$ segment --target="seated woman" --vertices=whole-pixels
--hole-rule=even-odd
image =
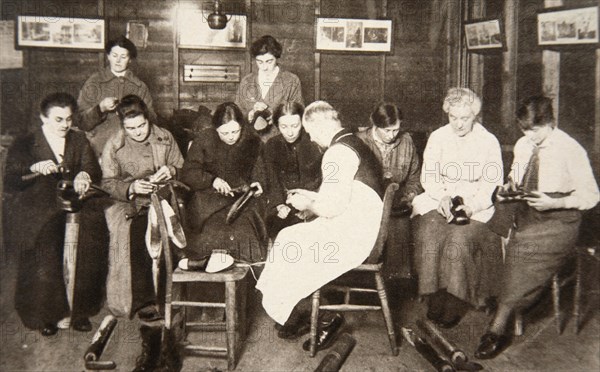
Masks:
[[[525,100],[516,112],[518,126],[524,134],[515,145],[509,184],[517,183],[528,195],[517,203],[503,204],[514,208],[499,208],[489,227],[505,236],[500,221],[508,221],[506,232],[514,224],[506,249],[506,256],[503,275],[503,283],[497,310],[488,330],[482,337],[475,355],[481,359],[495,358],[511,342],[507,332],[508,321],[515,310],[525,308],[532,304],[572,250],[577,239],[581,216],[581,211],[593,208],[599,202],[599,191],[585,150],[570,136],[556,127],[551,99],[543,96],[534,96]],[[497,216],[502,212],[512,212],[502,217]]]
[[[88,318],[100,312],[103,301],[108,249],[108,234],[100,200],[92,199],[85,202],[80,212],[79,235],[76,254],[75,285],[72,298],[68,299],[63,273],[63,249],[65,237],[66,212],[57,206],[57,183],[61,180],[72,181],[75,192],[82,195],[89,189],[92,182],[99,182],[101,175],[100,167],[89,143],[84,134],[70,130],[77,107],[74,97],[66,93],[54,93],[45,97],[40,104],[40,117],[42,125],[14,142],[7,155],[5,179],[6,191],[15,191],[19,211],[9,211],[5,218],[11,221],[11,228],[21,231],[18,275],[15,297],[16,310],[26,328],[39,329],[44,336],[52,336],[58,331],[57,324],[61,319],[70,317],[70,323],[77,331],[88,331],[92,328]],[[68,322],[60,322],[66,326]]]
[[[370,115],[371,127],[364,131],[358,132],[357,136],[365,142],[376,156],[382,169],[384,186],[392,182],[397,183],[401,186],[394,196],[392,207],[392,221],[393,227],[389,229],[389,244],[386,250],[385,267],[386,277],[410,276],[412,271],[410,261],[411,252],[410,235],[410,220],[407,218],[410,214],[411,203],[415,196],[422,192],[420,181],[420,165],[417,151],[410,134],[401,130],[403,115],[399,108],[391,103],[379,103]]]
[[[494,212],[491,197],[496,186],[502,183],[502,162],[500,145],[495,137],[476,121],[481,108],[481,101],[475,93],[465,88],[451,88],[444,99],[443,109],[448,115],[449,123],[433,132],[430,136],[424,152],[421,182],[425,192],[417,196],[413,201],[415,256],[420,295],[428,297],[427,317],[442,327],[449,328],[457,324],[468,309],[468,305],[483,307],[487,298],[491,296],[495,268],[501,264],[501,253],[500,240],[485,225]]]
[[[268,315],[283,327],[278,335],[283,338],[295,338],[309,331],[305,324],[309,321],[303,314],[308,301],[299,302],[327,283],[363,263],[372,250],[378,234],[383,210],[381,176],[376,157],[364,143],[349,131],[343,128],[336,111],[327,102],[317,101],[307,107],[303,117],[303,125],[313,140],[320,146],[327,149],[323,156],[321,168],[323,179],[318,192],[301,189],[290,190],[286,203],[302,212],[316,216],[311,222],[297,224],[281,230],[274,243],[267,262],[257,284],[263,295],[262,304]],[[325,314],[317,341],[317,349],[322,350],[330,345],[343,321],[341,314]],[[303,346],[306,351],[309,346],[308,340]],[[336,165],[335,172],[331,172],[332,165]]]
[[[151,248],[145,245],[145,236],[148,226],[148,215],[138,212],[149,203],[149,194],[156,190],[156,184],[176,177],[184,163],[181,153],[172,135],[166,130],[158,127],[149,121],[148,107],[139,96],[129,95],[122,98],[116,109],[122,128],[108,140],[102,154],[102,186],[113,198],[112,203],[105,212],[110,234],[109,270],[107,284],[107,300],[110,311],[116,315],[132,317],[136,312],[142,323],[141,331],[143,344],[142,356],[138,361],[136,370],[153,370],[159,355],[161,328],[155,326],[154,321],[161,318],[158,308],[152,269],[153,262],[150,254]]]
[[[311,139],[302,126],[303,105],[296,102],[288,102],[277,106],[273,115],[274,124],[278,127],[280,134],[270,139],[265,146],[265,162],[267,178],[267,226],[270,238],[275,238],[278,232],[283,228],[302,221],[285,202],[287,197],[287,191],[298,188],[315,191],[321,183],[321,160],[322,154],[319,148]]]
[[[261,157],[262,143],[256,134],[249,129],[240,109],[231,101],[218,106],[213,116],[214,130],[207,130],[193,142],[183,168],[181,180],[189,186],[194,193],[188,205],[188,230],[186,231],[188,243],[185,253],[188,259],[200,259],[217,249],[224,249],[235,258],[250,262],[263,261],[266,257],[266,229],[257,200],[252,198],[241,211],[239,216],[229,224],[226,223],[227,214],[239,195],[239,191],[245,186],[258,187],[257,196],[262,193],[262,186],[258,181],[262,179],[264,172]]]

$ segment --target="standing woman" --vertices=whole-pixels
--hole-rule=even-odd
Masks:
[[[188,205],[188,225],[190,229],[186,232],[188,244],[186,254],[188,259],[199,259],[217,249],[225,249],[235,258],[251,262],[263,261],[266,257],[266,229],[258,201],[253,197],[232,223],[226,223],[227,212],[237,199],[236,191],[245,186],[257,186],[256,197],[262,193],[262,187],[260,183],[264,176],[264,171],[261,157],[262,143],[256,134],[248,128],[241,110],[232,102],[227,102],[218,106],[213,116],[213,129],[204,131],[204,135],[193,142],[183,168],[181,180],[189,186],[194,193]]]
[[[237,94],[236,103],[243,112],[249,123],[254,123],[253,127],[259,133],[263,143],[277,134],[277,130],[273,128],[271,115],[278,104],[288,102],[296,102],[303,105],[302,91],[300,80],[295,74],[280,69],[277,62],[282,53],[282,46],[275,38],[269,35],[265,35],[253,43],[251,47],[251,54],[257,65],[257,70],[245,76],[241,82]],[[266,120],[254,120],[257,114],[264,115]]]
[[[419,278],[419,294],[428,298],[427,317],[441,327],[450,328],[458,323],[471,305],[477,308],[483,307],[494,283],[492,273],[501,262],[500,240],[485,225],[494,212],[491,197],[496,186],[502,183],[503,170],[500,145],[495,136],[486,130],[477,120],[481,107],[481,100],[474,92],[466,88],[451,88],[444,99],[443,109],[448,115],[449,123],[430,134],[424,153],[421,175],[421,182],[425,191],[413,199],[416,268]],[[458,196],[463,199],[462,205],[456,207],[456,214],[463,212],[469,223],[460,225],[455,223],[452,199]]]
[[[302,221],[292,209],[286,204],[287,192],[289,190],[300,188],[312,191],[316,191],[321,182],[321,160],[322,154],[317,144],[311,141],[310,135],[306,132],[302,125],[302,116],[305,108],[299,102],[287,102],[277,106],[273,115],[273,120],[280,133],[268,141],[265,146],[265,162],[267,177],[267,226],[270,238],[275,238],[280,229]]]
[[[518,126],[524,134],[515,145],[509,185],[516,181],[528,194],[510,215],[503,218],[497,216],[502,211],[509,212],[508,208],[499,208],[490,224],[497,222],[493,228],[504,236],[508,231],[497,230],[507,218],[510,226],[514,225],[506,249],[506,257],[503,274],[503,284],[496,313],[487,331],[482,337],[475,356],[481,359],[493,358],[503,351],[510,341],[507,331],[508,321],[515,310],[526,308],[532,305],[551,278],[559,269],[573,249],[578,235],[581,218],[581,211],[593,208],[599,202],[599,192],[586,151],[570,136],[556,127],[551,99],[543,96],[534,96],[525,100],[516,113]]]
[[[92,182],[98,182],[101,177],[100,167],[88,141],[82,133],[70,130],[77,105],[74,97],[66,93],[53,93],[44,98],[40,107],[40,117],[42,124],[23,137],[16,140],[7,155],[5,182],[6,189],[15,191],[19,207],[18,212],[10,211],[7,218],[11,220],[12,228],[20,230],[22,236],[15,299],[16,309],[24,325],[29,328],[40,330],[45,337],[57,333],[59,320],[70,317],[70,325],[77,331],[88,331],[92,328],[88,318],[98,313],[102,307],[108,243],[107,230],[100,200],[91,199],[85,202],[79,214],[79,235],[76,264],[75,285],[71,310],[69,306],[63,275],[63,253],[66,213],[57,206],[57,182],[62,181],[73,181],[74,190],[81,195],[89,189]],[[61,322],[61,327],[68,322]]]
[[[124,96],[132,94],[142,98],[148,110],[148,117],[153,123],[157,117],[152,108],[153,103],[148,87],[129,70],[130,62],[137,57],[137,48],[131,41],[122,35],[116,39],[109,41],[106,45],[105,50],[109,64],[107,68],[94,74],[84,83],[78,98],[79,109],[78,114],[78,127],[86,132],[94,150],[99,158],[105,144],[110,137],[120,130],[121,124],[115,110],[119,102]]]

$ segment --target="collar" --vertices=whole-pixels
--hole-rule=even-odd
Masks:
[[[534,143],[528,138],[527,139],[527,143],[533,148],[537,147],[541,149],[544,148],[551,146],[556,140],[559,135],[559,129],[555,127],[548,136],[541,144],[537,145]]]
[[[389,148],[393,148],[399,145],[401,141],[403,136],[403,132],[399,132],[394,142],[390,143],[389,144],[382,141],[377,134],[375,129],[375,125],[370,128],[372,138],[377,146],[382,147],[387,149]]]
[[[334,135],[331,141],[330,146],[338,142],[339,142],[340,139],[347,136],[352,135],[352,132],[348,129],[343,128]]]
[[[154,146],[156,145],[165,144],[168,138],[165,134],[162,129],[151,123],[150,133],[147,139],[143,142],[136,142],[141,144],[147,142]],[[117,150],[118,150],[125,146],[127,136],[123,128],[122,127],[114,138]]]
[[[262,72],[258,71],[257,75],[259,80],[263,81],[272,82],[276,80],[279,75],[280,71],[280,70],[279,66],[276,66],[272,74],[266,75],[260,73]],[[271,78],[272,76],[272,80]]]

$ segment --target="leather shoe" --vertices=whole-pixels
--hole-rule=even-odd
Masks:
[[[491,359],[495,357],[501,353],[510,343],[510,338],[503,334],[499,335],[495,333],[491,332],[487,332],[482,336],[479,344],[475,353],[475,357],[479,359]]]
[[[459,315],[456,316],[450,319],[445,319],[447,318],[443,317],[435,321],[436,325],[440,327],[440,328],[449,329],[454,327],[459,324],[462,319],[463,318]]]
[[[46,324],[42,330],[41,329],[41,334],[46,337],[52,336],[56,334],[58,331],[58,327],[54,324]]]
[[[92,330],[92,325],[89,320],[88,318],[81,318],[75,320],[72,325],[73,329],[77,331],[84,332],[88,332]]]
[[[341,314],[337,313],[332,320],[326,325],[321,326],[317,335],[316,344],[316,351],[324,350],[330,347],[337,336],[344,322],[344,318]],[[306,352],[310,350],[310,338],[303,343],[303,348]]]

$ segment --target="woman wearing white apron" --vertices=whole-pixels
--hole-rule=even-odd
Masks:
[[[284,229],[278,235],[269,254],[265,268],[256,286],[263,294],[263,306],[268,314],[278,323],[285,326],[280,329],[279,337],[296,338],[307,331],[306,320],[297,309],[293,312],[299,302],[329,282],[363,263],[370,253],[377,237],[383,208],[380,168],[374,155],[365,144],[348,130],[343,129],[337,113],[327,102],[317,101],[307,107],[303,117],[303,124],[313,141],[323,148],[327,148],[322,161],[322,183],[318,192],[299,189],[289,190],[287,203],[299,211],[303,217],[316,216],[311,222],[297,224]],[[326,348],[332,341],[343,320],[339,314],[335,314],[329,321],[323,323],[318,340],[318,350]],[[291,328],[303,328],[304,332]]]

